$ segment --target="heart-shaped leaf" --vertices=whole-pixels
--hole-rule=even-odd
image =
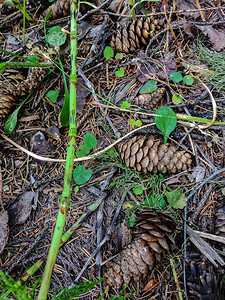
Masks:
[[[146,82],[142,87],[139,92],[140,94],[144,94],[153,92],[154,91],[157,89],[157,81],[151,80],[150,80]]]
[[[174,93],[174,95],[172,97],[172,102],[176,105],[182,103],[183,99],[181,96],[176,93]]]
[[[80,158],[85,156],[89,154],[90,153],[90,149],[85,146],[86,145],[82,145],[79,147],[81,151],[76,151],[76,154],[77,158]]]
[[[92,171],[91,169],[87,169],[87,171],[83,165],[79,165],[81,166],[78,166],[74,169],[73,174],[73,178],[76,184],[81,185],[86,183],[87,182],[88,182],[92,175]]]
[[[84,137],[84,144],[86,148],[91,149],[96,147],[97,145],[97,141],[96,137],[92,134],[90,133],[86,133]]]
[[[161,106],[155,113],[155,122],[158,129],[163,133],[164,139],[164,143],[166,143],[169,135],[175,129],[177,122],[176,115],[172,108],[165,106]]]
[[[62,28],[59,26],[55,26],[49,29],[49,32],[46,36],[46,41],[51,45],[55,47],[58,47],[64,44],[66,40],[67,36],[65,32],[62,32]]]
[[[114,52],[112,48],[108,46],[106,46],[104,50],[104,57],[107,59],[109,59],[114,56]]]
[[[183,78],[182,74],[178,72],[174,72],[170,74],[170,76],[171,80],[175,83],[179,83]]]
[[[122,67],[121,66],[119,71],[115,71],[115,75],[118,77],[123,77],[124,75],[124,68]]]

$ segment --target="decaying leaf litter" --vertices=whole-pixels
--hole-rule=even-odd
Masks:
[[[224,219],[224,182],[223,178],[224,158],[224,126],[210,121],[223,122],[224,104],[224,61],[224,3],[215,1],[142,2],[132,12],[129,1],[95,1],[98,10],[82,4],[78,25],[78,50],[77,63],[80,68],[78,81],[89,89],[78,89],[79,104],[77,122],[77,151],[86,155],[97,153],[120,139],[113,149],[94,159],[78,162],[85,178],[87,170],[92,170],[90,181],[78,187],[73,180],[71,206],[66,225],[66,231],[85,213],[92,203],[104,198],[99,208],[88,216],[60,250],[54,270],[50,290],[52,296],[59,286],[68,287],[89,280],[91,275],[95,280],[103,276],[103,282],[79,297],[86,299],[97,299],[106,288],[105,298],[117,295],[124,283],[129,283],[126,292],[136,291],[130,298],[185,299],[185,292],[189,299],[224,299],[223,277]],[[34,91],[19,111],[15,130],[8,136],[10,140],[1,135],[0,199],[2,208],[0,218],[1,269],[16,279],[21,278],[25,271],[40,259],[45,260],[58,211],[58,199],[62,191],[64,166],[61,160],[65,159],[67,143],[67,127],[61,127],[60,114],[66,93],[62,73],[56,68],[37,68],[5,68],[1,74],[0,109],[1,115],[0,124],[2,133],[8,115],[16,109],[30,92]],[[22,15],[17,8],[1,4],[1,49],[27,57],[31,55],[38,56],[41,63],[49,63],[46,57],[56,58],[56,49],[47,48],[44,36],[44,18],[51,3],[29,1],[26,8],[34,20],[26,23],[25,41],[27,47],[23,46],[23,30]],[[170,146],[163,144],[162,128],[156,127],[153,113],[161,106],[171,107],[179,119],[167,142]],[[154,209],[169,210],[176,228],[167,248],[159,230],[151,227],[151,222],[159,222],[159,226],[164,226]],[[68,19],[69,9],[68,0],[54,5],[52,16],[46,24],[47,34],[53,26],[60,26],[69,31]],[[145,227],[148,232],[138,232],[138,215],[152,208],[151,219]],[[68,75],[70,66],[69,45],[67,41],[60,48],[64,70]],[[86,154],[84,136],[92,132],[98,143]],[[24,149],[59,161],[48,162],[27,155]],[[29,281],[32,286],[45,269],[42,265]],[[188,154],[188,164],[179,168],[181,151]],[[56,102],[46,96],[50,90],[59,90]],[[1,61],[5,63],[10,61],[12,57],[9,53],[1,52]],[[114,53],[108,58],[103,50],[110,46]],[[208,123],[203,122],[183,115],[207,119]],[[149,255],[139,256],[142,249],[148,249]],[[134,142],[135,135],[145,142]],[[150,262],[150,257],[156,257],[157,264]],[[185,76],[191,76],[195,81],[189,85],[190,79]],[[167,249],[161,259],[161,248]],[[175,226],[168,221],[169,230]],[[151,246],[144,245],[146,238]],[[64,17],[60,22],[53,19]],[[20,57],[13,60],[21,62]],[[53,72],[46,75],[48,69]],[[134,167],[142,173],[128,167]],[[132,130],[136,132],[127,136]],[[145,14],[150,15],[147,21]]]

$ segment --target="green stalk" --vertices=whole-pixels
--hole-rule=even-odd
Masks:
[[[61,240],[60,247],[64,245],[71,236],[82,223],[91,213],[97,209],[107,195],[106,193],[103,193],[94,203],[89,206],[87,211],[66,231],[63,235]],[[40,268],[44,261],[45,261],[46,257],[44,257],[40,259],[32,266],[31,266],[21,278],[21,279],[17,281],[14,285],[17,289],[18,288],[26,281]],[[5,293],[0,295],[0,299],[4,299],[10,294],[10,290]]]
[[[23,0],[23,45],[25,45],[25,28],[26,14],[26,0]]]
[[[71,64],[70,87],[70,95],[69,116],[70,124],[68,138],[68,145],[64,178],[64,185],[62,195],[60,201],[60,205],[58,215],[52,240],[47,260],[42,282],[38,296],[36,300],[45,300],[47,297],[51,279],[52,271],[55,264],[63,233],[64,227],[66,220],[67,213],[70,206],[70,199],[71,195],[70,193],[72,176],[73,168],[73,162],[75,153],[76,137],[77,133],[76,126],[76,102],[77,80],[76,57],[77,59],[77,26],[78,4],[78,0],[70,0],[71,14],[71,34],[70,38],[71,42]]]

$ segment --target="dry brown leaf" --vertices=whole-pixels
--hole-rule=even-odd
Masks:
[[[214,50],[218,51],[218,52],[222,51],[225,47],[225,33],[216,29],[215,29],[211,26],[198,26],[196,25],[202,32],[206,37],[207,35],[209,39],[212,44]]]
[[[35,210],[37,206],[37,202],[39,194],[38,192],[26,191],[26,192],[19,196],[18,200],[10,206],[8,210],[9,218],[9,223],[12,225],[18,224],[22,224],[27,220],[30,215],[32,209],[34,209]]]
[[[1,211],[0,214],[0,255],[2,252],[3,251],[8,239],[8,231],[9,233],[8,224],[8,212],[6,211]]]

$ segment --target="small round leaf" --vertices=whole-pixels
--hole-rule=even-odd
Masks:
[[[183,78],[182,74],[178,72],[174,72],[170,74],[170,76],[171,80],[175,83],[179,83]]]
[[[107,59],[109,59],[114,56],[114,52],[112,48],[108,46],[106,48],[105,46],[104,53],[104,57]]]
[[[194,82],[194,78],[192,76],[188,75],[187,75],[183,77],[183,82],[187,85],[189,86],[193,84]]]
[[[115,57],[115,59],[121,59],[119,60],[123,59],[123,54],[121,53],[117,53]]]
[[[172,97],[172,102],[176,105],[180,104],[181,102],[182,104],[183,98],[181,96],[176,93],[174,93],[174,95]]]
[[[84,137],[84,146],[89,149],[95,148],[97,145],[97,141],[96,137],[92,134],[90,133],[86,133]]]
[[[143,187],[142,186],[138,186],[134,188],[133,189],[133,193],[136,195],[141,195],[143,192]]]

